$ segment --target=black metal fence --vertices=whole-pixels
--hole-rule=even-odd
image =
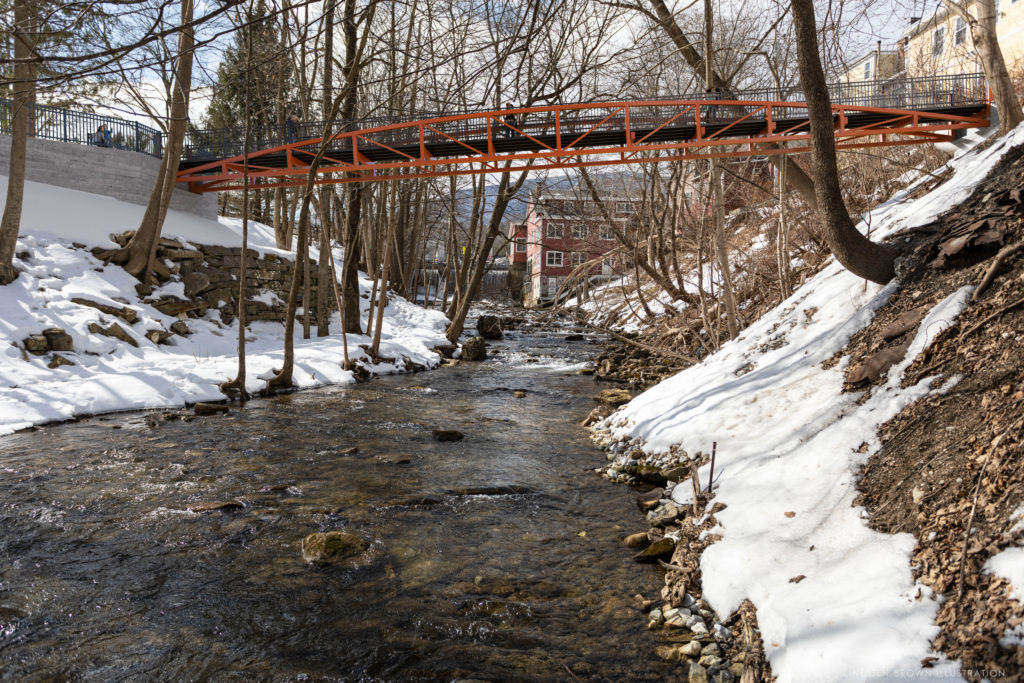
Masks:
[[[29,135],[34,138],[97,146],[142,153],[161,158],[164,145],[164,134],[160,131],[135,122],[102,115],[46,105],[29,105]],[[10,134],[14,111],[14,102],[8,99],[0,99],[0,134]]]

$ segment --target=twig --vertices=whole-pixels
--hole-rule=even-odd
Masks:
[[[971,301],[978,301],[983,293],[991,284],[994,280],[998,271],[1008,258],[1024,247],[1024,242],[1018,242],[1012,245],[1009,245],[1000,250],[991,264],[977,287],[971,297]]]
[[[962,340],[982,327],[994,319],[1011,310],[1024,304],[1024,298],[1021,298],[998,310],[961,334],[958,339]]]
[[[713,444],[710,464],[710,468],[708,488],[708,493],[711,494],[713,485],[714,477],[714,468],[716,455],[717,445],[717,440]]]
[[[579,680],[578,678],[567,665],[563,663],[563,665],[562,665],[572,678],[574,680]]]

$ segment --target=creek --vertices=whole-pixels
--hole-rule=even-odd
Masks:
[[[662,581],[658,571],[632,562],[621,538],[644,524],[629,492],[594,475],[606,459],[579,424],[593,406],[594,380],[574,372],[598,352],[593,340],[567,342],[568,329],[517,333],[491,345],[488,361],[251,401],[227,414],[148,427],[145,412],[107,415],[0,438],[0,678],[7,680],[573,680],[663,680],[671,667],[653,655],[659,637],[646,630],[632,595],[657,596]],[[309,533],[334,530],[353,532],[372,543],[356,564],[320,567],[303,563],[299,543]],[[460,430],[466,437],[454,443],[433,440],[435,428]],[[189,509],[214,502],[230,506],[198,513]]]

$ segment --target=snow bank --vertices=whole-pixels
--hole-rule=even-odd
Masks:
[[[108,234],[136,228],[144,209],[115,199],[37,183],[27,183],[21,233],[16,252],[28,257],[16,259],[22,275],[0,291],[0,436],[37,424],[108,411],[181,406],[188,402],[224,399],[217,386],[236,375],[237,322],[225,326],[214,311],[202,319],[189,319],[190,337],[173,336],[171,345],[155,345],[143,336],[148,330],[167,329],[176,320],[143,303],[134,291],[136,280],[118,267],[106,267],[84,250],[73,248],[71,242],[113,247]],[[400,372],[411,362],[430,367],[440,360],[429,348],[447,342],[444,336],[445,320],[441,313],[424,309],[394,297],[385,310],[380,354],[396,362],[366,366],[375,373]],[[342,369],[343,353],[341,336],[304,340],[296,338],[294,382],[301,388],[352,382],[352,374]],[[274,369],[282,366],[284,325],[257,321],[247,328],[247,389],[259,390]],[[226,218],[216,222],[185,213],[170,211],[165,234],[195,243],[241,246],[240,221]],[[25,354],[17,344],[49,327],[62,327],[73,337],[75,352],[63,354],[76,365],[49,369],[48,358]],[[140,319],[134,326],[70,301],[76,296],[136,310]],[[250,246],[262,252],[285,253],[275,248],[272,227],[250,222]],[[137,343],[138,348],[89,331],[90,322],[106,327],[117,321]],[[348,336],[350,359],[367,359],[359,345],[371,343],[367,336]],[[362,301],[365,315],[371,283],[364,277],[359,284],[368,297]],[[337,313],[331,321],[332,331],[341,329]],[[161,290],[171,294],[181,284],[171,284]],[[0,186],[6,189],[6,178],[0,177]],[[335,265],[342,265],[339,251]]]
[[[847,358],[828,370],[821,366],[866,325],[897,287],[866,284],[833,262],[799,291],[711,357],[643,393],[604,422],[614,438],[638,444],[648,453],[661,454],[676,445],[690,453],[709,452],[717,441],[716,499],[729,507],[717,514],[723,539],[706,550],[702,560],[704,596],[720,614],[731,613],[747,597],[755,603],[768,658],[779,681],[907,680],[920,678],[920,659],[931,654],[929,642],[939,632],[933,621],[937,607],[927,588],[912,581],[909,563],[915,539],[909,534],[890,535],[873,532],[864,523],[862,510],[854,507],[856,470],[879,446],[875,430],[910,402],[953,385],[955,378],[934,390],[930,377],[909,388],[899,387],[905,368],[965,307],[971,290],[963,288],[932,308],[904,358],[870,394],[841,394]],[[868,215],[859,227],[877,237],[926,223],[967,196],[1007,149],[1024,141],[1024,127],[988,150],[964,155],[950,162],[956,174],[944,185],[916,201],[907,201],[913,185]],[[943,660],[929,675],[959,676],[956,664]]]

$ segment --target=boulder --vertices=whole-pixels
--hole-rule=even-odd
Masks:
[[[641,532],[628,535],[622,540],[628,547],[636,549],[644,549],[651,545],[651,540],[646,532]]]
[[[593,400],[613,407],[617,407],[625,404],[632,400],[632,396],[628,390],[617,388],[603,390],[596,395]]]
[[[138,320],[138,312],[129,308],[114,306],[79,297],[75,297],[71,299],[72,303],[93,308],[109,315],[112,315],[120,318],[129,324],[135,324]]]
[[[655,563],[659,560],[670,561],[675,548],[675,542],[671,538],[665,537],[655,542],[639,553],[632,558],[637,562],[644,563]]]
[[[88,327],[89,331],[94,334],[98,334],[114,338],[127,343],[134,347],[138,347],[137,341],[123,328],[118,323],[112,323],[109,327],[104,328],[96,322],[91,322]]]
[[[54,355],[52,359],[48,364],[48,368],[53,369],[63,366],[72,366],[76,364],[70,360],[59,355]]]
[[[613,411],[611,407],[607,405],[600,405],[592,410],[587,417],[581,422],[582,426],[589,426],[609,416]]]
[[[514,390],[511,395],[515,398],[524,398],[527,396],[527,392],[524,390]]]
[[[213,415],[219,413],[226,413],[230,410],[227,405],[202,402],[197,402],[193,407],[194,413],[197,415],[204,416]]]
[[[191,334],[191,330],[186,322],[182,320],[178,320],[171,324],[170,329],[172,333],[182,336],[187,336]]]
[[[73,338],[63,328],[49,328],[43,331],[43,335],[46,339],[52,351],[67,352],[71,352],[74,350],[73,345]]]
[[[301,550],[303,559],[306,563],[323,565],[339,563],[354,558],[366,550],[370,544],[360,537],[350,533],[337,531],[314,533],[307,536],[301,541]]]
[[[483,337],[477,336],[466,341],[463,345],[461,359],[467,361],[482,361],[486,359],[487,354],[485,341]]]
[[[186,297],[191,298],[203,293],[212,287],[210,279],[205,273],[199,272],[191,272],[183,278],[184,289]]]
[[[35,355],[44,355],[50,351],[49,343],[46,337],[42,335],[31,335],[23,341],[24,346],[27,351]]]
[[[164,344],[171,336],[171,332],[161,329],[153,329],[146,332],[144,337],[155,344]]]
[[[495,340],[504,338],[500,319],[496,316],[490,315],[483,315],[478,318],[476,329],[484,339]]]
[[[441,442],[453,442],[462,440],[464,437],[464,433],[454,430],[433,429],[432,434],[434,440]]]

